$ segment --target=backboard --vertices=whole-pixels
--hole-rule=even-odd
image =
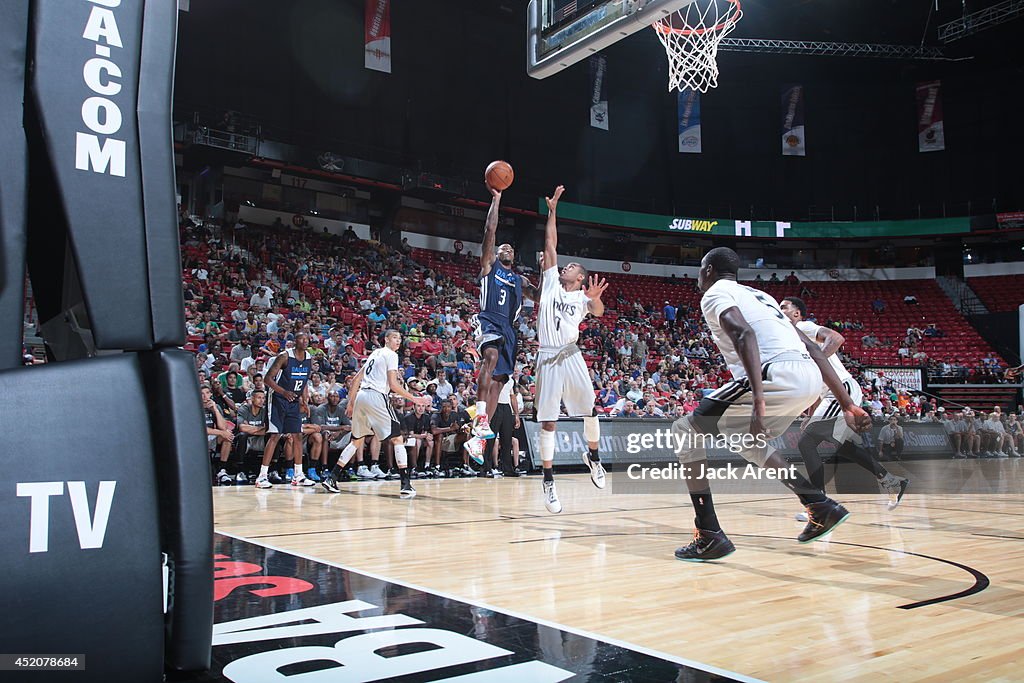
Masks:
[[[672,12],[689,4],[694,0],[531,0],[529,4],[527,34],[528,74],[539,79],[546,78],[622,39],[648,26]]]

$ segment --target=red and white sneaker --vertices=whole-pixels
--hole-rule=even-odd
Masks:
[[[491,430],[487,416],[478,416],[473,427],[473,435],[484,440],[489,440],[495,438],[495,433]]]

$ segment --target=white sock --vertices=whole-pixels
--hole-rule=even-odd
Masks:
[[[268,477],[269,466],[261,466],[260,471],[259,478],[264,479]]]
[[[476,413],[477,417],[483,420],[487,420],[487,406],[485,401],[480,401],[478,400],[476,404]]]
[[[395,461],[399,469],[405,469],[407,465],[407,452],[404,444],[398,444],[394,446],[394,453]]]
[[[356,447],[350,442],[345,448],[342,452],[339,458],[338,463],[338,468],[344,468],[353,455],[356,451]]]
[[[549,463],[553,461],[555,435],[554,431],[547,431],[542,428],[539,435],[539,447],[541,460],[545,463]]]

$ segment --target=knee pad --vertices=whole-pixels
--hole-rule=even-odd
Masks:
[[[600,425],[597,417],[583,417],[584,436],[587,442],[597,442],[600,438]]]

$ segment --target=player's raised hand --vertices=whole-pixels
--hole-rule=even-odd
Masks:
[[[870,428],[872,423],[871,417],[861,408],[857,406],[851,406],[843,411],[845,420],[850,428],[859,433],[867,432]]]
[[[557,206],[559,200],[563,193],[565,189],[563,185],[560,185],[556,187],[552,197],[545,197],[545,198],[549,211],[553,211]]]
[[[601,298],[603,294],[607,289],[609,285],[604,278],[600,278],[596,275],[591,275],[587,286],[584,291],[586,296],[592,300],[597,300]]]
[[[491,194],[494,199],[500,200],[502,195],[502,191],[496,189],[487,183],[486,185]]]

